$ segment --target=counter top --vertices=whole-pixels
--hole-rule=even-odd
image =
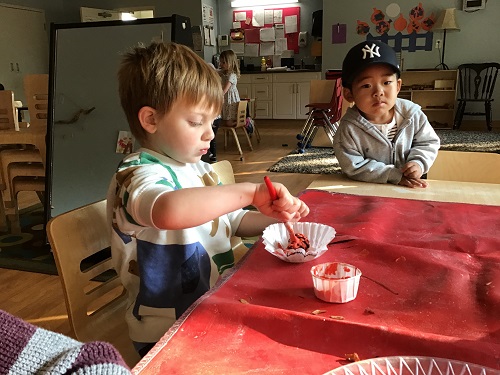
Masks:
[[[269,70],[264,71],[256,70],[243,70],[239,73],[244,74],[259,74],[280,73],[296,73],[315,72],[322,72],[322,70],[308,69],[297,69],[291,70],[293,69],[281,70],[274,70]]]

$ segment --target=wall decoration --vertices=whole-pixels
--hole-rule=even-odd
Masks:
[[[393,3],[386,6],[386,14],[380,9],[373,7],[371,11],[369,23],[363,20],[357,20],[356,31],[358,35],[366,35],[366,40],[380,40],[390,45],[398,52],[404,50],[410,52],[414,52],[418,50],[431,51],[433,44],[433,34],[431,31],[435,23],[435,18],[434,13],[428,16],[425,15],[425,10],[421,3],[411,8],[408,13],[408,18],[405,18],[398,4]],[[391,36],[393,30],[397,32]],[[370,23],[374,25],[374,27],[370,26]]]
[[[287,8],[273,9],[273,18],[270,17],[270,10],[265,9],[261,10],[241,10],[233,11],[233,23],[239,23],[241,28],[245,30],[260,29],[261,27],[266,28],[276,28],[277,24],[287,23],[287,27],[284,28],[284,36],[287,40],[287,49],[292,50],[296,53],[299,53],[298,38],[298,32],[300,32],[300,7],[285,7]],[[270,20],[274,23],[267,24]],[[246,38],[245,39],[245,43],[247,43]]]
[[[399,15],[401,10],[399,5],[396,3],[391,3],[393,4],[389,4],[386,8],[386,14],[390,17],[394,18],[398,16]]]
[[[346,24],[337,24],[339,23],[332,25],[332,44],[341,44],[346,43],[346,33],[347,35],[346,28]]]

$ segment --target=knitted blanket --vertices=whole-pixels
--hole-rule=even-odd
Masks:
[[[96,342],[82,343],[66,336],[37,327],[1,310],[0,311],[0,375],[9,374],[72,374],[115,375],[130,374],[130,370],[118,352],[111,344],[103,342]]]

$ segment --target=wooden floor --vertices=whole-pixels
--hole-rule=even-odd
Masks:
[[[303,190],[318,176],[316,175],[271,173],[266,170],[281,158],[296,148],[296,134],[300,132],[304,122],[296,120],[261,120],[256,122],[262,138],[261,142],[257,143],[254,134],[253,139],[254,150],[250,152],[245,137],[240,136],[240,142],[245,156],[241,161],[234,142],[230,137],[228,149],[224,151],[224,139],[222,131],[217,135],[218,155],[219,160],[228,159],[232,164],[237,182],[247,181],[261,183],[266,173],[274,181],[284,183],[294,195]],[[71,336],[63,295],[58,277],[34,273],[0,269],[0,283],[3,287],[0,299],[0,308],[41,327]],[[319,134],[313,145],[328,145],[328,141],[324,134]],[[471,130],[485,130],[480,128]]]

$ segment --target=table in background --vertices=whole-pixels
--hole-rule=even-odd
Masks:
[[[266,252],[261,241],[257,242],[246,257],[232,273],[196,303],[133,370],[134,374],[174,373],[179,374],[246,374],[251,373],[296,374],[321,374],[345,364],[345,354],[356,352],[362,359],[395,355],[419,355],[455,359],[500,369],[500,215],[500,207],[333,193],[317,190],[308,190],[300,196],[312,210],[307,220],[333,225],[338,235],[324,255],[307,263],[293,264],[284,262]],[[347,304],[332,304],[321,301],[314,296],[310,269],[313,265],[330,261],[339,261],[357,265],[363,273],[357,298]],[[385,185],[369,184],[363,186],[372,194],[383,194]],[[432,188],[426,191],[425,199],[438,197],[439,184],[432,183]],[[324,311],[315,316],[314,310]]]

